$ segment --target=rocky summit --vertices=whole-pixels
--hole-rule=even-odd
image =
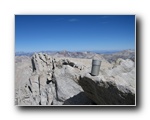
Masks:
[[[23,106],[28,105],[71,105],[135,105],[136,82],[135,73],[135,62],[131,59],[117,58],[117,60],[111,62],[106,60],[102,55],[94,53],[90,58],[84,57],[86,58],[74,58],[66,56],[58,56],[58,54],[54,55],[49,55],[45,53],[36,53],[31,56],[15,56],[15,105],[19,105]],[[92,76],[91,71],[92,63],[92,59],[97,59],[101,61],[100,71],[98,76]]]

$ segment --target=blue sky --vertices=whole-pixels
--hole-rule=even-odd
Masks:
[[[16,52],[23,51],[25,52],[44,51],[48,50],[53,51],[67,50],[68,51],[83,51],[106,50],[118,50],[131,49],[135,49],[135,16],[133,15],[15,15],[15,48]]]

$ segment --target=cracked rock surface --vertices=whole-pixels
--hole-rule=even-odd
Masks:
[[[102,61],[100,71],[98,76],[91,76],[90,72],[91,72],[92,59],[71,58],[67,57],[61,57],[53,56],[43,53],[35,53],[32,57],[18,56],[15,57],[15,104],[18,105],[97,105],[135,105],[135,89],[136,85],[135,74],[135,64],[133,60],[127,59],[125,60],[121,58],[117,59],[115,63],[110,63],[105,59],[102,56],[96,55],[93,57]]]

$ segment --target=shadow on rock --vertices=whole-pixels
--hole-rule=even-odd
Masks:
[[[98,83],[91,79],[87,77],[82,77],[84,78],[80,78],[79,83],[83,89],[86,95],[97,104],[100,105],[135,105],[135,95],[130,92],[132,91],[128,91],[125,93],[121,92],[116,85],[108,82],[106,83],[104,82]],[[107,88],[106,86],[107,83]]]
[[[63,105],[96,105],[96,103],[95,103],[90,99],[86,96],[84,92],[80,92],[80,93],[66,100]]]

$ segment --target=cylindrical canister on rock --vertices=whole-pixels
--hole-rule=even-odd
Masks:
[[[93,59],[92,62],[92,64],[91,75],[95,76],[99,75],[100,68],[101,62],[102,61]]]

